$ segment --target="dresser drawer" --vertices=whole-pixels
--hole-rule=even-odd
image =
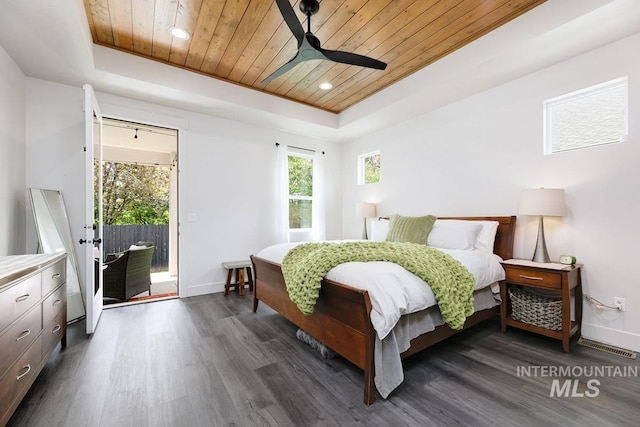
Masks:
[[[66,278],[66,261],[63,259],[52,266],[48,268],[42,272],[42,295],[44,296],[64,282]]]
[[[27,351],[23,356],[14,363],[4,377],[0,381],[0,418],[4,413],[6,408],[10,408],[25,388],[31,384],[33,379],[38,373],[42,358],[40,337],[38,338]]]
[[[15,360],[38,336],[42,328],[42,313],[40,305],[38,305],[10,327],[0,336],[0,378],[6,370]]]
[[[41,300],[41,275],[37,274],[14,285],[10,288],[0,294],[0,332],[21,315],[27,311]]]
[[[6,425],[23,397],[35,380],[44,365],[43,357],[50,354],[55,345],[55,340],[61,339],[66,329],[66,254],[39,254],[33,255],[0,256],[0,270],[4,276],[0,288],[0,427]],[[44,324],[43,317],[48,321]],[[50,348],[44,349],[45,344]]]
[[[42,335],[42,357],[43,359],[48,356],[49,352],[54,348],[61,339],[66,329],[66,312],[60,312],[44,329]]]
[[[506,271],[506,281],[510,283],[555,289],[561,289],[561,274],[559,273],[548,271],[532,270],[524,268],[516,268],[512,266],[504,270]]]
[[[66,305],[66,290],[65,286],[60,286],[43,301],[42,305],[43,315],[43,319],[42,324],[47,325]]]

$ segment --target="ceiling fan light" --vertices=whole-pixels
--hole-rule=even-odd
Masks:
[[[187,40],[191,37],[190,36],[188,32],[178,27],[171,27],[169,30],[173,37],[183,40]]]
[[[319,84],[319,88],[322,90],[329,90],[333,88],[333,85],[329,82],[323,82]]]

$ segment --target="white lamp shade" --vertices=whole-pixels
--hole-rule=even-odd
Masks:
[[[564,189],[549,189],[541,188],[539,189],[533,189],[523,190],[521,196],[518,211],[520,215],[553,216],[563,216],[565,212]]]
[[[366,218],[375,217],[376,213],[376,206],[374,203],[370,203],[362,202],[363,203],[358,203],[356,206],[356,217],[361,218]]]

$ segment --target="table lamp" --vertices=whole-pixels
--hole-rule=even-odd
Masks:
[[[376,213],[376,204],[372,203],[361,202],[356,205],[356,217],[360,218],[364,218],[363,239],[368,240],[367,225],[367,218],[371,217],[375,217]]]
[[[550,259],[548,253],[544,233],[543,216],[563,216],[565,212],[564,193],[564,189],[549,189],[541,188],[537,189],[522,190],[518,211],[520,215],[534,215],[539,216],[538,225],[538,233],[536,245],[532,261],[544,263],[549,263]]]

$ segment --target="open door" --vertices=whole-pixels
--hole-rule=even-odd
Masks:
[[[85,212],[85,238],[79,242],[84,243],[85,277],[86,330],[89,335],[95,332],[103,307],[103,298],[102,251],[100,247],[102,242],[102,197],[94,198],[95,191],[102,195],[102,131],[103,121],[97,101],[91,85],[84,84],[85,98]],[[96,216],[94,200],[98,199],[98,208]]]

